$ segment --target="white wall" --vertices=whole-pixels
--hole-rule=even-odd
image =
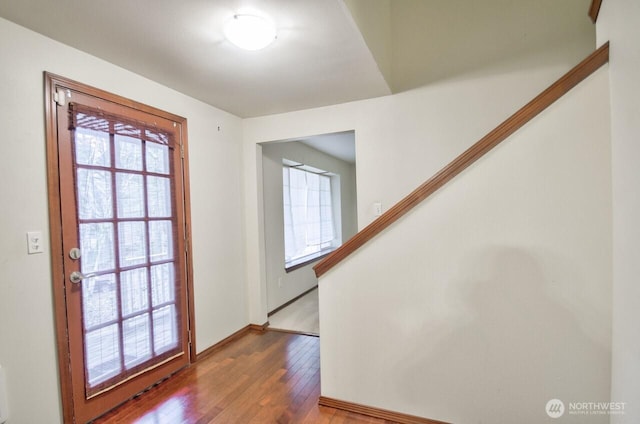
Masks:
[[[320,307],[322,395],[329,397],[454,423],[532,423],[553,422],[545,413],[546,402],[557,397],[569,408],[569,402],[609,401],[610,391],[611,285],[611,179],[608,110],[608,74],[605,67],[430,198],[320,279]],[[562,423],[607,423],[609,416],[578,416],[565,413]]]
[[[339,226],[342,240],[345,241],[357,232],[355,166],[314,149],[299,142],[298,141],[269,143],[262,146],[263,158],[263,178],[265,248],[267,293],[267,310],[272,311],[283,304],[317,285],[317,279],[313,270],[315,262],[287,273],[284,268],[284,239],[282,167],[284,158],[340,175],[332,183],[339,184],[339,190],[334,190],[335,197],[332,202],[341,211],[336,222]]]
[[[198,351],[204,349],[247,324],[246,285],[244,279],[244,264],[241,168],[241,123],[240,119],[113,65],[58,43],[0,18],[0,90],[4,99],[0,104],[3,152],[0,156],[1,197],[4,205],[0,212],[0,362],[6,372],[12,424],[61,422],[61,415],[52,305],[52,286],[48,243],[45,254],[26,255],[26,231],[42,230],[48,240],[46,161],[45,147],[43,71],[49,71],[183,116],[188,119],[193,234],[195,299]]]
[[[249,286],[250,322],[259,324],[266,322],[266,280],[265,276],[262,209],[258,201],[258,186],[262,184],[261,176],[257,171],[256,144],[268,141],[290,139],[319,134],[355,130],[357,159],[356,177],[358,190],[358,225],[360,230],[374,219],[372,203],[381,201],[384,211],[397,202],[535,96],[572,67],[580,60],[559,60],[552,50],[544,59],[538,51],[534,58],[525,55],[487,67],[476,73],[469,72],[463,77],[453,78],[396,95],[291,113],[247,119],[243,121],[245,193],[247,252],[247,279]],[[571,57],[585,57],[595,49],[591,39],[586,39],[583,43],[574,47]]]
[[[613,192],[613,273],[614,277],[613,304],[613,352],[612,399],[627,403],[625,415],[615,416],[613,423],[640,423],[640,339],[638,330],[640,321],[640,285],[637,280],[640,273],[640,170],[640,145],[639,140],[640,126],[640,3],[636,0],[604,0],[597,23],[597,37],[599,45],[610,40],[610,68]]]

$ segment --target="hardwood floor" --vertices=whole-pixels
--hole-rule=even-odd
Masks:
[[[97,420],[93,423],[186,424],[226,423],[233,424],[256,423],[320,423],[327,424],[350,423],[387,423],[391,422],[317,405],[320,392],[319,341],[317,337],[270,331],[261,332],[251,331],[241,338],[226,345],[187,368]]]

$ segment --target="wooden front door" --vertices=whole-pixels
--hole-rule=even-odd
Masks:
[[[183,157],[186,120],[73,83],[49,76],[47,87],[51,96],[50,123],[55,125],[55,146],[49,146],[49,152],[57,151],[55,165],[49,157],[50,179],[57,173],[59,193],[51,193],[52,246],[59,231],[61,258],[53,258],[62,266],[61,275],[54,275],[54,295],[64,297],[56,300],[58,324],[60,357],[68,359],[68,376],[62,375],[66,418],[72,413],[74,422],[84,423],[102,414],[190,363],[187,234],[185,167]]]

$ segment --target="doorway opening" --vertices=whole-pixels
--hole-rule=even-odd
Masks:
[[[306,334],[319,335],[318,312],[318,285],[313,268],[316,263],[357,232],[357,202],[355,136],[354,130],[299,138],[261,143],[262,159],[262,191],[264,218],[266,299],[270,328]]]

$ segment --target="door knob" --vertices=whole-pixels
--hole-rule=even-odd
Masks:
[[[91,278],[95,277],[98,274],[93,273],[85,275],[78,271],[75,271],[70,274],[69,279],[72,283],[77,284],[84,280],[84,279]]]

